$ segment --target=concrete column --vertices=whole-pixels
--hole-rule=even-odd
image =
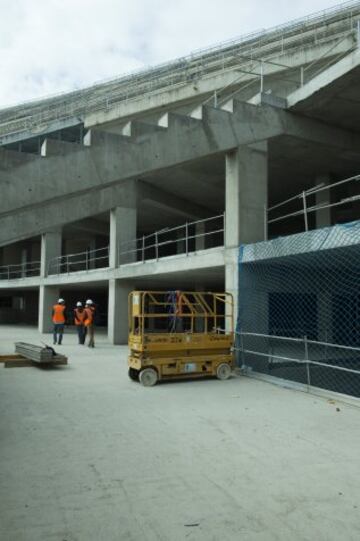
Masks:
[[[244,243],[251,243],[264,240],[264,207],[267,203],[268,193],[268,177],[267,164],[268,158],[267,143],[263,142],[249,147],[241,147],[226,155],[226,195],[225,202],[226,218],[225,247],[236,247]]]
[[[53,326],[51,315],[52,308],[54,304],[58,301],[60,292],[58,286],[45,286],[41,285],[39,292],[39,306],[38,327],[40,333],[48,333],[52,332]]]
[[[52,259],[61,256],[62,240],[62,235],[60,229],[56,229],[47,232],[42,235],[41,240],[41,269],[40,271],[41,277],[47,276],[49,269],[49,264]]]
[[[239,279],[238,264],[238,252],[237,248],[232,250],[229,250],[225,257],[225,291],[232,294],[233,298],[233,326],[234,332],[236,329],[237,318],[238,312]],[[231,332],[231,322],[230,318],[226,318],[225,325],[226,331]],[[226,307],[226,315],[231,315],[231,308],[228,304]]]
[[[331,225],[331,208],[326,208],[324,209],[320,209],[315,212],[316,228],[326,227]],[[325,189],[315,194],[316,201],[316,205],[326,204],[330,204],[331,198],[330,189]],[[323,175],[320,175],[316,178],[315,185],[323,184],[328,185],[331,181],[330,177],[327,173]]]
[[[26,277],[26,273],[27,255],[27,249],[25,248],[24,247],[21,251],[21,262],[22,266],[21,273],[21,277]]]
[[[113,344],[128,344],[128,296],[133,288],[129,283],[114,279],[109,279],[109,286],[108,311],[108,335],[109,341]]]
[[[120,251],[126,251],[136,248],[137,216],[137,187],[135,182],[129,184],[126,194],[123,205],[115,208],[110,211],[110,230],[109,253],[109,266],[113,268],[117,267],[120,263],[130,263],[137,260],[136,252],[127,253],[121,256]],[[126,242],[125,246],[121,245]]]
[[[201,236],[196,236],[195,241],[195,247],[196,251],[203,250],[205,249],[205,235],[204,237],[205,229],[205,224],[204,222],[200,222],[195,225],[195,234]]]
[[[267,142],[263,142],[249,147],[242,147],[226,155],[226,186],[225,209],[226,213],[225,222],[225,245],[226,249],[225,262],[225,289],[234,296],[234,325],[235,329],[238,313],[238,306],[239,284],[238,261],[239,246],[242,244],[251,243],[264,240],[264,207],[267,203],[268,193],[268,170],[267,166],[268,156]]]
[[[95,269],[96,267],[96,262],[94,258],[94,253],[96,249],[96,240],[95,238],[91,238],[88,243],[89,255],[90,255],[89,266],[88,264],[89,269]]]
[[[186,234],[186,230],[185,226],[177,230],[176,231],[176,238],[180,240],[176,240],[176,253],[179,254],[185,254],[186,252],[186,239],[185,241]]]

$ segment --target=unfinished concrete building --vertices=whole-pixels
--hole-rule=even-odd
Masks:
[[[285,252],[291,245],[290,235],[359,219],[358,203],[350,181],[331,188],[333,184],[346,178],[356,179],[360,169],[360,2],[349,2],[337,8],[214,47],[162,65],[81,90],[0,110],[0,178],[2,190],[0,205],[0,322],[38,324],[40,332],[51,331],[50,307],[62,295],[70,308],[78,299],[93,298],[99,306],[101,320],[112,343],[127,343],[127,295],[133,288],[219,290],[231,291],[237,301],[239,288],[238,262],[239,246],[261,242],[262,250],[275,238],[281,238]],[[300,210],[292,208],[279,213],[277,204],[289,200],[301,203]]]

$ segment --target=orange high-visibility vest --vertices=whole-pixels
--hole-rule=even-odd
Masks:
[[[53,307],[53,313],[52,320],[54,324],[61,324],[65,323],[65,311],[66,307],[64,305],[60,304],[55,304]]]
[[[76,308],[77,309],[74,309],[75,316],[74,321],[75,321],[75,325],[83,325],[86,318],[87,317],[86,310],[84,309],[81,310]]]
[[[93,324],[94,320],[94,317],[95,307],[87,307],[89,308],[85,308],[86,316],[86,317],[84,322],[85,326],[89,326]]]

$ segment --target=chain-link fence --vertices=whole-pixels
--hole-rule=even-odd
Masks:
[[[255,371],[310,385],[360,397],[360,222],[354,222],[346,225],[331,227],[242,247],[240,251],[239,268],[239,312],[237,331],[238,362],[251,368]]]

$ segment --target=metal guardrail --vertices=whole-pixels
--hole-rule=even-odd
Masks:
[[[196,251],[224,245],[225,219],[225,213],[216,216],[201,220],[189,222],[172,228],[166,228],[148,235],[143,236],[128,242],[122,243],[119,247],[118,258],[121,264],[139,261],[156,260],[171,255],[182,254],[186,255]]]
[[[186,223],[178,226],[161,230],[121,244],[118,248],[118,260],[120,265],[139,261],[156,260],[170,255],[181,254],[187,255],[196,251],[224,245],[225,213],[205,219]],[[109,266],[109,245],[99,249],[64,255],[52,259],[49,264],[48,275],[63,274],[82,271],[89,271],[99,268],[105,268]]]
[[[49,262],[48,273],[49,275],[60,274],[83,271],[90,271],[99,268],[105,268],[109,266],[109,246],[93,250],[88,250],[81,252],[65,255],[54,258]]]
[[[360,16],[360,5],[358,1],[345,3],[330,9],[319,12],[301,19],[275,27],[266,31],[262,30],[209,48],[197,51],[186,57],[148,69],[142,70],[119,78],[96,84],[85,89],[30,102],[7,108],[0,112],[0,134],[4,135],[24,131],[51,121],[77,116],[81,122],[81,117],[89,112],[107,109],[115,104],[132,99],[172,86],[187,83],[217,72],[241,67],[239,53],[260,59],[269,61],[272,54],[283,54],[287,51],[303,48],[312,43],[317,43],[323,40],[333,40],[334,30],[330,24],[338,24],[345,33],[356,31],[356,17]]]
[[[0,280],[6,280],[17,279],[35,276],[40,276],[40,261],[33,261],[19,264],[13,264],[2,266],[0,268]]]
[[[356,31],[357,40],[356,45],[339,52],[333,51],[337,48],[350,36],[354,34],[354,28],[341,33],[336,41],[321,55],[309,64],[303,65],[296,67],[272,61],[272,59],[247,57],[243,55],[236,55],[242,59],[247,60],[247,65],[242,64],[235,70],[242,73],[223,87],[214,91],[214,93],[203,101],[201,105],[211,104],[215,107],[218,107],[235,97],[248,88],[254,85],[254,93],[258,84],[257,90],[261,95],[265,90],[267,80],[271,81],[272,77],[276,76],[276,81],[278,81],[293,85],[294,88],[288,92],[288,94],[304,85],[354,50],[359,47],[360,41],[360,24],[358,24]],[[283,74],[283,72],[292,71],[291,75]],[[338,36],[333,35],[332,41]]]
[[[311,340],[305,336],[297,338],[249,332],[235,332],[238,338],[235,350],[239,353],[243,369],[249,368],[263,373],[276,375],[282,379],[298,381],[299,369],[304,368],[302,377],[310,393],[313,387],[318,387],[360,397],[360,347],[356,347],[323,341]],[[262,363],[261,358],[268,361],[266,365]],[[250,347],[245,344],[250,341]]]
[[[360,201],[360,195],[359,191],[350,196],[344,197],[336,201],[331,202],[330,191],[342,186],[349,185],[357,183],[360,179],[360,174],[328,184],[322,183],[307,190],[305,190],[285,200],[270,207],[265,207],[264,212],[265,217],[264,222],[265,224],[264,239],[268,240],[268,231],[269,225],[285,221],[294,218],[303,217],[303,230],[308,232],[310,228],[309,222],[309,216],[318,211],[339,207],[353,202]],[[299,204],[300,209],[270,218],[270,214],[284,207]],[[309,203],[309,199],[316,199],[316,195],[323,192],[327,193],[329,196],[329,202],[314,203]]]

